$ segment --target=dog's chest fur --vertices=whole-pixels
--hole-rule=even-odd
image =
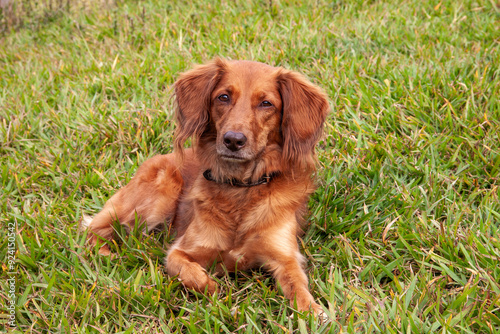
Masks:
[[[188,219],[179,223],[179,235],[184,235],[185,231],[190,230],[189,236],[199,240],[205,240],[204,247],[227,251],[237,249],[250,242],[258,242],[259,234],[265,233],[268,227],[276,228],[277,222],[295,221],[297,207],[305,207],[309,195],[314,190],[312,182],[300,182],[290,183],[279,177],[268,184],[245,188],[212,182],[199,177],[194,183],[189,195],[184,198],[179,205],[179,210],[183,212],[180,216]],[[204,238],[198,238],[198,234],[203,234]]]

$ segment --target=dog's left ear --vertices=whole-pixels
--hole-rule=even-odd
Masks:
[[[323,125],[330,109],[326,94],[318,87],[309,82],[305,77],[298,73],[286,70],[282,70],[278,73],[277,80],[283,102],[282,130],[283,140],[283,155],[285,160],[291,164],[296,164],[310,166],[314,163],[314,147],[318,140],[322,132]]]
[[[211,62],[197,67],[182,74],[174,85],[177,108],[176,114],[177,122],[177,126],[175,144],[175,148],[181,151],[184,143],[189,137],[193,137],[198,140],[209,124],[210,118],[209,111],[211,104],[210,95],[220,79],[226,66],[226,62],[223,59],[217,58]]]

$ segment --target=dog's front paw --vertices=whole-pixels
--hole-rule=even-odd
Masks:
[[[105,244],[101,246],[98,252],[99,254],[100,255],[105,256],[109,256],[111,255],[111,251],[108,245]]]
[[[311,308],[314,314],[315,318],[319,320],[321,323],[325,323],[326,322],[330,319],[328,315],[322,308],[320,305],[314,302],[315,303],[311,303]]]
[[[207,274],[201,267],[197,268],[196,266],[189,266],[190,268],[183,267],[178,277],[179,279],[187,289],[190,289],[202,293],[206,293],[211,295],[215,293],[217,289],[217,285],[214,280],[210,278]]]

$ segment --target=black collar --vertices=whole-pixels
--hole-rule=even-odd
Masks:
[[[278,175],[278,172],[274,172],[270,174],[266,174],[261,177],[260,179],[255,182],[243,182],[239,180],[235,179],[231,179],[225,180],[221,182],[214,179],[213,177],[210,168],[203,173],[203,175],[207,181],[211,181],[222,184],[226,184],[237,187],[251,187],[265,184],[269,183],[272,179]]]

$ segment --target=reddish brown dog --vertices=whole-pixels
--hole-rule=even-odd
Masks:
[[[156,156],[146,161],[138,170],[134,178],[108,201],[103,209],[88,225],[90,242],[95,245],[99,237],[106,240],[114,238],[113,222],[117,221],[129,228],[133,228],[137,216],[151,230],[161,224],[171,224],[177,232],[177,239],[169,249],[166,259],[166,267],[169,275],[178,276],[186,288],[213,293],[217,286],[204,269],[215,263],[219,269],[222,264],[230,271],[265,266],[280,284],[286,297],[302,311],[312,309],[317,314],[323,312],[309,292],[307,278],[302,266],[305,258],[300,254],[297,241],[309,196],[314,191],[315,147],[330,107],[325,94],[298,73],[256,62],[216,60],[182,74],[175,84],[178,126],[175,140],[176,154]],[[184,142],[192,136],[194,144],[192,149],[183,149]],[[109,248],[105,244],[99,252],[109,255]]]

